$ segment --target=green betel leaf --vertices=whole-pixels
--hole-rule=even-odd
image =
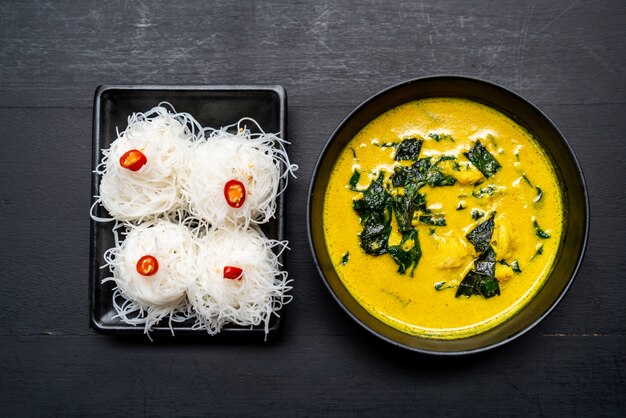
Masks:
[[[421,185],[411,182],[410,181],[401,194],[397,194],[393,199],[393,207],[400,232],[408,232],[412,227],[412,221],[415,211],[419,209],[425,208],[425,196],[418,193],[418,188]]]
[[[483,174],[487,178],[495,174],[502,166],[497,161],[481,143],[479,139],[473,145],[469,152],[464,154],[472,164],[474,164]]]
[[[494,221],[495,213],[492,213],[489,219],[485,221],[477,226],[469,233],[466,236],[469,242],[473,244],[476,251],[481,253],[487,250],[490,242],[493,231],[494,225]]]
[[[391,231],[392,205],[392,200],[390,195],[385,189],[383,185],[384,177],[384,173],[381,172],[376,180],[372,181],[370,185],[363,193],[363,198],[354,200],[353,204],[353,208],[360,217],[360,221],[363,229],[359,235],[360,243],[365,252],[372,255],[380,255],[388,252],[388,239]]]
[[[446,175],[437,169],[430,169],[426,174],[426,181],[430,187],[440,187],[451,186],[456,183],[456,179],[452,176]]]
[[[456,179],[452,176],[443,174],[437,165],[444,161],[455,160],[454,156],[442,156],[437,159],[430,157],[421,158],[409,167],[400,166],[394,168],[394,172],[391,177],[393,187],[402,187],[412,182],[418,185],[418,189],[426,183],[431,187],[442,187],[456,184]]]
[[[363,229],[359,236],[361,246],[366,253],[372,255],[381,255],[388,252],[388,241],[391,230],[391,227],[389,223],[379,217],[379,214],[368,218],[363,225]]]
[[[411,184],[413,184],[417,190],[427,184],[423,176],[418,169],[417,163],[414,163],[411,167],[400,166],[394,168],[394,173],[390,177],[393,187],[406,187]]]
[[[414,212],[413,204],[410,196],[406,194],[399,194],[394,197],[393,203],[393,207],[396,218],[398,224],[398,228],[401,232],[405,232],[412,228],[412,220]]]
[[[433,157],[426,157],[419,160],[411,166],[411,171],[418,173],[418,177],[423,180],[431,187],[441,187],[454,185],[456,183],[456,179],[452,176],[443,174],[437,166],[440,162],[448,160],[445,155],[433,162]]]
[[[363,194],[363,200],[365,205],[365,209],[371,211],[380,211],[384,209],[389,203],[390,199],[390,195],[385,189],[383,185],[384,178],[384,174],[385,173],[381,172],[376,180],[371,183],[367,190]]]
[[[499,283],[495,277],[478,273],[473,270],[470,270],[462,281],[457,289],[455,296],[457,298],[461,296],[471,297],[473,295],[481,295],[486,298],[489,298],[500,294]]]
[[[465,296],[470,297],[475,293],[475,287],[478,276],[478,274],[471,269],[466,275],[459,285],[455,294],[455,297]]]
[[[391,179],[393,187],[404,187],[407,183],[409,179],[412,175],[411,171],[409,167],[402,166],[394,167],[394,172],[391,176]]]
[[[495,276],[495,267],[496,259],[495,252],[491,246],[474,262],[475,270],[477,273],[489,276]]]
[[[496,278],[492,276],[482,275],[477,275],[479,276],[475,284],[477,292],[487,299],[496,295],[500,295],[500,291],[499,284]]]
[[[399,145],[396,152],[395,157],[396,161],[408,160],[417,161],[422,146],[423,140],[415,138],[407,138],[402,141]]]
[[[434,133],[430,133],[428,136],[433,139],[437,142],[439,142],[442,140],[449,140],[453,142],[454,142],[454,138],[451,135]]]
[[[399,265],[398,272],[401,274],[406,274],[407,270],[411,268],[410,275],[412,277],[415,269],[418,264],[421,257],[421,250],[418,238],[418,233],[416,229],[412,229],[406,233],[404,233],[400,245],[393,246],[389,247],[389,253],[394,260]]]

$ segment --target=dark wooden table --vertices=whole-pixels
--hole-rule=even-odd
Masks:
[[[626,221],[624,175],[626,168],[626,3],[619,1],[447,1],[443,2],[221,1],[94,2],[73,0],[65,2],[3,1],[0,10],[0,416],[274,415],[285,416],[483,415],[570,416],[623,415],[626,390]],[[375,92],[406,79],[442,73],[474,76],[502,84],[532,100],[552,118],[568,138],[584,169],[591,198],[591,234],[584,264],[568,295],[551,315],[528,334],[508,345],[482,354],[455,358],[440,358],[402,351],[375,339],[354,323],[332,300],[315,270],[306,238],[305,214],[308,184],[316,158],[330,133],[350,110]],[[287,225],[291,250],[287,257],[294,297],[278,340],[266,345],[230,342],[174,343],[127,340],[98,335],[89,328],[88,279],[92,101],[96,86],[103,83],[146,84],[279,84],[286,88],[289,98],[290,155],[301,168],[288,190]]]

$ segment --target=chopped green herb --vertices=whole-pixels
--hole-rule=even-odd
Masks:
[[[483,174],[487,178],[495,174],[501,167],[497,161],[481,143],[479,139],[477,142],[475,142],[469,152],[464,154]]]
[[[456,280],[449,281],[451,282],[442,281],[435,283],[434,286],[435,290],[437,291],[446,290],[444,289],[458,288],[459,286]]]
[[[474,209],[471,211],[471,215],[472,219],[476,220],[480,219],[485,216],[485,212],[484,212],[480,210]]]
[[[436,229],[434,228],[430,228],[429,231],[429,235],[431,235],[431,236],[435,234]]]
[[[395,161],[408,160],[412,160],[416,161],[418,159],[421,149],[423,141],[422,139],[412,138],[407,138],[402,141],[399,145],[396,152],[395,157]]]
[[[454,142],[454,140],[452,136],[445,134],[430,133],[428,136],[433,139],[437,142],[439,142],[442,140],[449,140],[453,142]]]
[[[498,145],[494,136],[490,134],[488,134],[487,137],[487,139],[489,139],[494,147],[494,148],[498,148]]]
[[[418,220],[419,222],[427,225],[436,226],[446,226],[445,214],[421,214],[423,215],[419,215]]]
[[[388,142],[380,144],[376,142],[375,141],[374,145],[379,147],[382,148],[387,148],[396,147],[399,145],[398,143]]]
[[[412,229],[406,233],[403,233],[401,244],[399,245],[389,247],[389,253],[394,260],[399,265],[398,272],[401,274],[405,274],[408,269],[411,268],[410,275],[412,277],[415,269],[421,257],[421,250],[418,238],[418,233],[416,229]]]
[[[493,185],[489,185],[476,191],[472,191],[472,196],[476,198],[482,198],[485,196],[492,196],[496,190],[495,186]]]
[[[351,190],[355,190],[360,178],[360,172],[356,169],[355,169],[349,181],[349,185]]]
[[[494,221],[495,213],[492,213],[489,219],[485,221],[477,226],[469,233],[466,236],[469,242],[473,244],[476,251],[481,253],[487,250],[490,242],[493,231],[494,225]]]
[[[346,265],[349,260],[350,256],[349,257],[349,252],[346,252],[342,257],[340,264],[341,266]]]
[[[530,187],[534,187],[533,185],[525,174],[522,174],[522,178]]]
[[[533,223],[533,225],[536,231],[536,235],[541,238],[544,239],[550,238],[550,234],[542,230],[539,226],[536,220],[534,220]]]
[[[536,252],[531,258],[531,260],[535,259],[538,256],[543,254],[543,244],[539,244],[539,246],[537,248]]]
[[[533,200],[533,204],[538,202],[542,199],[543,193],[542,189],[540,187],[536,186],[533,185],[525,174],[522,174],[522,176],[523,180],[531,187],[535,188],[537,194]]]
[[[456,208],[457,212],[458,210],[462,210],[466,209],[465,203],[463,202],[459,202]]]
[[[447,161],[454,161],[456,160],[456,156],[450,155],[441,155],[434,164],[435,165],[437,165],[442,162]]]
[[[519,266],[518,260],[513,261],[511,264],[507,263],[506,260],[503,259],[498,261],[499,264],[504,265],[511,268],[515,273],[521,273],[522,271]]]

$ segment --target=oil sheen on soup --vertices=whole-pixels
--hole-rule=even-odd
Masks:
[[[457,339],[480,333],[508,319],[529,302],[543,284],[551,269],[561,239],[563,214],[559,182],[549,159],[528,132],[504,115],[489,107],[468,100],[455,98],[432,98],[407,103],[392,109],[373,120],[358,133],[343,150],[331,174],[324,201],[324,232],[328,250],[338,276],[355,299],[379,320],[405,333],[438,339]]]

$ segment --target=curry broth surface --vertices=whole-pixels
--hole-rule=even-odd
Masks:
[[[434,98],[411,102],[397,107],[377,117],[355,136],[341,154],[331,174],[324,201],[324,229],[328,250],[337,274],[355,299],[378,319],[405,333],[440,339],[463,338],[486,330],[509,318],[523,307],[541,287],[551,269],[561,238],[563,214],[559,183],[547,156],[526,131],[507,117],[491,108],[465,99],[447,98]],[[361,172],[358,189],[366,189],[379,170],[385,170],[388,176],[397,164],[410,165],[408,161],[394,162],[395,148],[376,146],[417,136],[424,139],[420,157],[431,155],[455,155],[463,169],[470,162],[463,156],[478,139],[500,163],[501,169],[487,180],[478,172],[445,172],[458,178],[454,186],[436,187],[425,186],[419,191],[425,194],[429,209],[445,213],[447,226],[434,227],[417,223],[422,255],[413,276],[397,273],[398,266],[388,254],[374,256],[366,254],[359,245],[360,219],[352,208],[353,200],[360,194],[349,189],[348,183],[355,168]],[[477,254],[464,236],[489,215],[474,221],[471,216],[472,209],[479,209],[487,213],[496,212],[492,241],[498,260],[518,260],[522,273],[516,273],[497,263],[496,276],[499,280],[501,295],[486,299],[481,296],[455,297],[456,287],[436,291],[433,284],[443,281],[452,286],[459,283],[472,267]],[[472,192],[491,184],[498,188],[494,195],[481,198],[472,197]],[[389,245],[399,244],[401,238],[394,214]],[[533,224],[533,218],[551,237],[547,239],[538,238]],[[446,138],[438,142],[428,137],[430,133],[452,135],[454,142]],[[537,193],[535,185],[543,190],[542,199],[534,203]],[[484,182],[476,187],[472,176],[480,176]],[[538,244],[543,244],[543,254],[536,255]],[[458,202],[464,202],[466,209],[457,211]],[[349,252],[349,260],[343,266],[340,261]],[[522,174],[526,175],[532,186],[523,179]]]

